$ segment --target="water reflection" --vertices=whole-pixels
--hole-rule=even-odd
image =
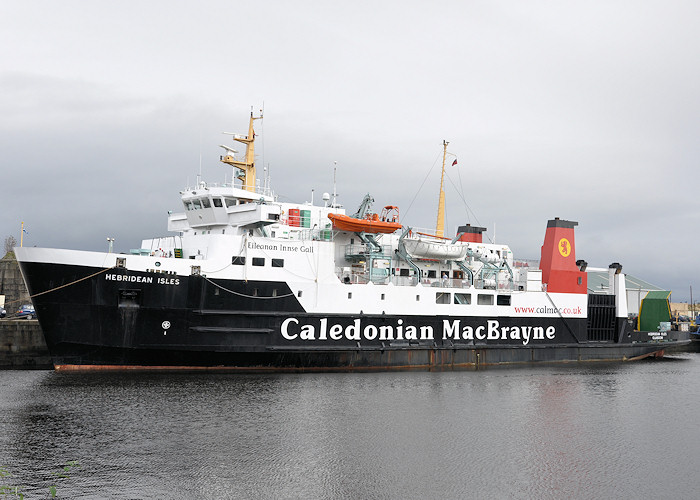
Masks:
[[[699,390],[689,381],[698,376],[700,359],[690,357],[681,362],[579,367],[564,367],[455,373],[310,374],[304,375],[59,374],[51,372],[0,372],[0,464],[17,471],[28,488],[46,488],[53,470],[70,460],[80,460],[81,469],[59,485],[64,498],[457,498],[470,497],[551,498],[652,497],[671,487],[681,497],[693,491],[688,483],[693,462],[699,458],[698,430],[681,422],[693,418]],[[654,483],[642,492],[639,483]]]

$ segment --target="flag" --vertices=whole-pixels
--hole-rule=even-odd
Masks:
[[[456,165],[457,163],[457,159],[455,159],[452,164],[452,166]]]

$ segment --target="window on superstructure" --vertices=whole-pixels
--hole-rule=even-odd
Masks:
[[[409,276],[409,269],[407,268],[403,268],[401,269],[400,270],[400,276],[407,277]]]
[[[348,299],[352,299],[352,292],[348,292]]]
[[[459,293],[455,293],[454,296],[454,304],[468,305],[471,304],[471,294]]]
[[[510,306],[511,304],[511,296],[509,295],[497,295],[497,305],[506,306]]]
[[[429,270],[428,273],[427,277],[430,278],[436,278],[436,271],[434,270]]]
[[[235,265],[245,265],[246,259],[246,257],[244,256],[233,256],[232,259],[232,264]]]
[[[219,198],[214,198],[213,201],[214,207],[220,208],[223,207],[222,200]]]
[[[440,292],[436,293],[436,304],[450,304],[451,302],[451,294],[449,293],[443,293]]]
[[[284,259],[274,258],[272,260],[272,267],[284,267]]]
[[[257,257],[253,257],[252,261],[252,265],[255,266],[261,267],[265,265],[265,259],[263,258]]]
[[[210,200],[207,198],[203,198],[202,200],[201,198],[202,207],[205,208],[209,208],[211,207]]]
[[[237,205],[237,200],[232,198],[225,198],[225,202],[227,207],[231,207]]]
[[[194,199],[192,203],[195,210],[200,209],[202,208],[201,203],[202,202],[198,199]]]
[[[494,302],[493,295],[487,294],[478,294],[477,299],[477,304],[480,305],[493,305]]]

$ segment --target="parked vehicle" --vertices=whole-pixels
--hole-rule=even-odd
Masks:
[[[25,304],[18,309],[16,313],[16,319],[25,318],[30,320],[36,318],[36,313],[33,305],[29,304]]]

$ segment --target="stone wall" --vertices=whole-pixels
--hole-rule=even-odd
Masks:
[[[0,369],[49,369],[53,368],[42,331],[37,320],[29,320],[23,319],[15,320],[1,319],[0,324]]]
[[[0,295],[5,295],[5,308],[8,313],[9,318],[22,304],[31,303],[27,289],[25,285],[17,262],[13,252],[8,252],[0,261]]]
[[[53,368],[41,328],[37,320],[11,319],[15,311],[23,304],[31,303],[27,289],[20,272],[19,266],[15,258],[14,253],[10,252],[0,259],[0,295],[5,295],[5,308],[7,312],[7,317],[0,320],[0,369],[33,368]]]

